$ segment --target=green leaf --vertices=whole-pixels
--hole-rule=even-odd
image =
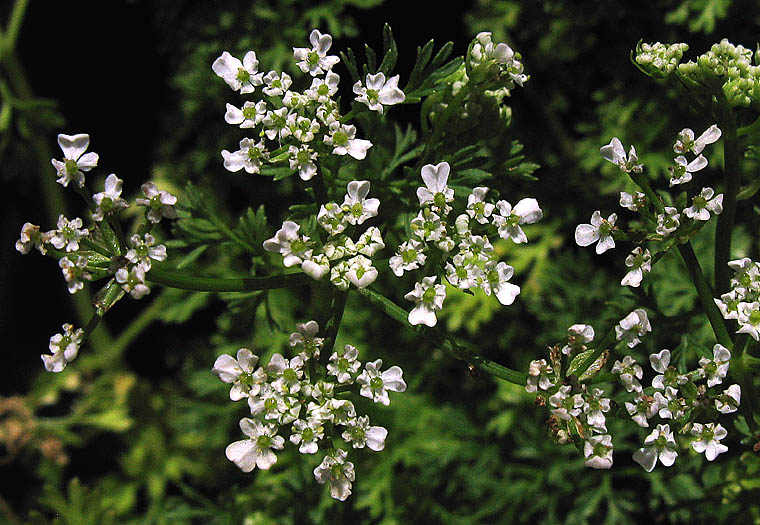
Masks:
[[[396,42],[391,29],[390,25],[386,23],[383,29],[383,37],[384,57],[378,71],[384,73],[388,77],[397,63],[398,55],[398,51]]]

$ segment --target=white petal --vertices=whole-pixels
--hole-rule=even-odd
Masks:
[[[256,467],[257,450],[256,443],[252,440],[243,440],[234,442],[227,446],[225,451],[226,457],[242,470],[244,472],[250,472]]]
[[[599,240],[599,230],[595,227],[590,224],[581,224],[576,227],[575,234],[575,239],[576,243],[580,246],[588,246],[593,243]]]

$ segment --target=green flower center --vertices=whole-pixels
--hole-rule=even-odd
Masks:
[[[707,203],[707,201],[703,196],[699,195],[694,197],[693,202],[694,207],[698,209],[702,209],[706,207]]]
[[[257,446],[261,449],[271,448],[272,443],[272,439],[270,436],[262,435],[257,437],[256,442],[257,442]]]
[[[446,200],[445,195],[441,192],[437,192],[434,196],[433,200],[434,204],[440,208],[444,208],[446,204]]]
[[[312,429],[307,427],[302,432],[302,441],[307,442],[313,441],[315,436]]]
[[[749,317],[749,323],[754,326],[759,325],[760,323],[760,311],[755,310],[751,313]]]
[[[269,411],[273,411],[276,410],[277,406],[277,402],[275,398],[270,398],[265,400],[264,404],[265,410]]]
[[[379,95],[378,91],[371,89],[367,89],[366,91],[366,95],[368,99],[370,102],[374,102],[378,100]]]
[[[308,151],[306,150],[299,150],[297,154],[296,153],[296,158],[297,162],[301,165],[304,165],[310,162],[310,156]]]
[[[298,377],[296,371],[290,368],[287,369],[283,371],[283,376],[285,380],[289,383],[293,383],[297,381]]]
[[[242,111],[244,118],[248,120],[254,120],[257,114],[256,108],[252,106],[248,106],[250,107],[245,107]]]
[[[290,248],[292,252],[296,253],[303,252],[306,248],[307,247],[306,243],[299,239],[296,239],[290,243]]]
[[[320,59],[319,55],[316,51],[313,51],[309,52],[306,59],[308,64],[312,66],[314,66],[318,64]]]
[[[326,84],[322,84],[318,86],[317,91],[318,96],[322,97],[330,95],[329,94],[329,88]]]
[[[260,149],[256,147],[252,147],[247,150],[247,155],[250,161],[257,161],[262,157],[262,153]]]
[[[431,287],[427,289],[423,293],[422,297],[422,301],[425,302],[429,303],[433,301],[435,299],[436,293],[435,288]]]
[[[246,70],[243,68],[239,68],[237,74],[236,78],[242,83],[248,83],[250,80],[250,73]]]
[[[415,249],[409,248],[401,253],[401,256],[404,263],[407,264],[411,263],[415,261],[417,257],[417,252]]]
[[[80,170],[76,161],[72,159],[65,159],[65,168],[66,172],[70,175],[73,175],[75,174]]]
[[[369,385],[373,390],[377,390],[382,389],[383,385],[383,380],[379,377],[374,377],[370,379]]]
[[[341,130],[337,131],[333,134],[333,141],[336,145],[340,146],[344,146],[347,145],[349,139],[347,134],[344,131]]]

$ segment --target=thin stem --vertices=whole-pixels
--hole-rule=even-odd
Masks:
[[[4,62],[6,56],[13,53],[28,5],[28,0],[16,0],[13,6],[6,29],[5,34],[0,45],[0,62]]]
[[[169,269],[160,264],[154,263],[146,278],[151,282],[165,286],[187,290],[207,292],[236,292],[282,288],[307,285],[312,280],[308,275],[301,272],[296,272],[289,274],[261,277],[214,278],[193,276],[185,273]]]
[[[527,374],[510,369],[481,356],[470,344],[452,336],[443,333],[437,329],[410,325],[407,318],[408,313],[384,296],[366,288],[356,290],[368,300],[370,304],[398,322],[416,332],[436,346],[444,350],[455,358],[466,362],[472,366],[495,377],[517,385],[524,386],[527,381]]]
[[[754,417],[757,402],[752,375],[748,373],[747,367],[748,363],[746,350],[746,346],[749,338],[748,334],[744,333],[738,336],[731,352],[731,373],[736,379],[740,385],[742,393],[742,401],[740,409],[752,434],[757,436],[758,432],[758,426]]]
[[[729,290],[730,276],[730,268],[726,265],[730,259],[731,245],[731,240],[736,212],[736,196],[739,191],[741,178],[738,171],[739,157],[739,151],[736,122],[731,112],[723,125],[724,173],[726,184],[723,201],[723,211],[717,218],[714,260],[715,290],[719,295]]]

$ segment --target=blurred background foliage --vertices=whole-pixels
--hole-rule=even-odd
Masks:
[[[626,251],[596,256],[574,245],[573,229],[596,209],[618,212],[619,171],[601,160],[598,148],[615,136],[636,148],[649,171],[663,183],[675,134],[685,126],[699,131],[712,123],[692,111],[678,93],[641,75],[628,59],[637,41],[689,42],[692,57],[723,37],[754,48],[760,16],[757,2],[733,0],[675,0],[634,2],[481,0],[472,4],[408,3],[371,0],[190,1],[38,2],[31,0],[14,50],[3,50],[2,99],[12,115],[0,117],[3,197],[0,316],[5,343],[0,385],[0,520],[10,523],[248,523],[632,523],[760,522],[760,459],[730,431],[729,452],[710,465],[698,454],[683,452],[674,468],[646,473],[629,458],[639,438],[630,426],[613,427],[616,465],[609,471],[588,470],[573,447],[558,447],[547,437],[546,414],[523,389],[473,372],[351,296],[338,341],[355,343],[363,360],[379,358],[402,367],[410,389],[387,408],[356,407],[390,430],[386,451],[356,453],[357,479],[348,502],[336,502],[312,478],[316,461],[286,448],[271,471],[244,474],[224,457],[224,446],[237,438],[240,411],[210,369],[215,357],[244,345],[265,357],[282,350],[295,324],[319,315],[319,301],[302,289],[215,295],[157,289],[145,300],[120,302],[74,364],[61,374],[44,374],[38,358],[62,323],[82,317],[89,299],[79,293],[73,304],[54,265],[40,257],[21,258],[11,247],[26,220],[49,227],[58,215],[79,205],[54,184],[50,164],[56,133],[88,132],[104,168],[125,178],[125,193],[133,195],[148,177],[183,197],[185,219],[177,222],[173,247],[194,250],[198,267],[218,277],[250,271],[250,260],[220,242],[214,224],[188,218],[209,213],[225,224],[265,236],[263,212],[276,223],[296,193],[295,181],[230,175],[221,166],[219,151],[237,143],[240,134],[222,119],[229,89],[211,73],[210,64],[225,49],[236,55],[255,49],[263,68],[293,71],[292,46],[303,45],[312,27],[333,34],[336,50],[350,46],[363,61],[363,43],[381,50],[383,22],[390,22],[397,40],[402,85],[411,71],[417,47],[434,38],[438,47],[450,39],[458,56],[477,32],[488,31],[520,52],[531,81],[511,95],[512,133],[524,146],[524,157],[541,165],[536,179],[508,178],[497,183],[504,198],[537,197],[546,217],[529,231],[528,246],[499,243],[496,248],[515,269],[524,293],[507,309],[491,298],[450,292],[442,317],[445,328],[473,342],[491,359],[522,371],[574,323],[592,323],[600,333],[636,305],[658,306],[663,315],[652,318],[654,332],[633,355],[639,359],[661,348],[680,348],[691,357],[710,340],[679,259],[671,254],[654,266],[652,286],[630,292],[619,287]],[[758,258],[757,221],[753,229],[740,232],[735,250]],[[406,106],[390,112],[402,127],[419,125],[415,107]],[[710,227],[694,242],[701,257],[709,258]],[[0,10],[4,21],[14,17],[10,4]]]

